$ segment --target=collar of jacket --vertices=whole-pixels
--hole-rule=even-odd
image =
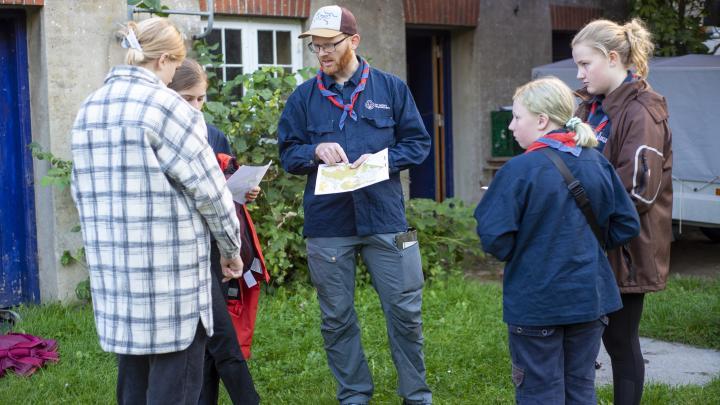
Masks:
[[[605,97],[602,103],[603,109],[608,116],[611,122],[624,110],[630,101],[636,100],[642,104],[648,111],[657,123],[668,118],[667,108],[665,99],[661,96],[653,91],[652,87],[643,79],[628,83],[624,83]],[[575,93],[581,100],[581,108],[585,111],[589,111],[591,101],[594,96],[587,92],[586,87],[575,91]],[[587,117],[586,113],[581,117]]]
[[[105,83],[108,83],[114,80],[121,79],[139,80],[158,85],[162,84],[164,87],[164,84],[156,74],[145,68],[133,65],[119,65],[112,68],[105,79]]]

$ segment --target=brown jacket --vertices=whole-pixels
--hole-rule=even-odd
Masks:
[[[635,204],[640,217],[641,227],[640,235],[626,245],[607,252],[609,260],[622,293],[642,293],[661,290],[665,288],[670,262],[670,247],[672,235],[672,161],[671,132],[667,122],[669,116],[665,98],[654,92],[646,81],[640,80],[635,82],[625,83],[608,95],[603,102],[603,108],[610,120],[611,133],[603,153],[613,166]],[[587,122],[592,97],[584,88],[576,92],[582,101],[575,114]]]

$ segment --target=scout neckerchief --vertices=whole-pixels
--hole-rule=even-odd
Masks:
[[[337,107],[343,110],[342,114],[339,121],[339,126],[341,130],[344,128],[344,124],[348,115],[348,113],[353,120],[357,121],[357,115],[354,109],[354,105],[359,95],[364,90],[369,75],[370,67],[368,63],[363,59],[361,57],[361,78],[359,83],[350,96],[350,104],[344,104],[342,97],[326,89],[322,81],[322,68],[318,70],[316,78],[318,88],[322,95],[326,97]]]
[[[611,128],[608,126],[609,122],[609,118],[601,105],[605,97],[601,95],[595,97],[592,101],[590,112],[587,119],[587,123],[593,128],[598,144],[597,149],[602,152],[611,134]],[[623,83],[629,83],[638,79],[638,77],[629,71]]]
[[[535,150],[550,147],[555,149],[573,154],[575,156],[580,156],[581,148],[576,144],[574,132],[570,132],[564,129],[558,129],[550,132],[537,139],[526,149],[525,154]]]
[[[587,122],[593,129],[595,136],[598,141],[597,149],[602,152],[603,149],[609,138],[609,127],[606,131],[605,129],[609,122],[609,118],[605,112],[602,106],[603,97],[595,97],[591,105],[590,112],[587,119]]]

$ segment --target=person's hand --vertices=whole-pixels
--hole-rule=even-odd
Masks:
[[[359,168],[358,167],[360,166],[372,155],[370,154],[362,154],[353,164],[352,162],[351,169]]]
[[[315,150],[315,155],[317,159],[322,161],[327,164],[331,165],[339,163],[348,163],[348,159],[344,151],[341,146],[337,143],[319,143]]]
[[[233,259],[230,259],[223,257],[220,258],[220,263],[222,271],[223,276],[222,283],[229,281],[231,279],[236,279],[242,276],[243,268],[243,264],[242,260],[239,256]]]
[[[245,194],[245,198],[248,204],[254,201],[258,196],[261,190],[261,188],[257,186],[256,186],[252,188]]]

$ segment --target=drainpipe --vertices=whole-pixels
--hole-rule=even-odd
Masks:
[[[135,14],[145,13],[152,14],[160,13],[165,14],[183,15],[207,17],[208,24],[204,31],[199,34],[195,34],[192,38],[195,40],[201,39],[207,36],[213,30],[214,16],[214,0],[206,0],[207,8],[208,11],[198,11],[176,10],[160,10],[141,8],[132,5],[128,5],[128,20],[132,20]]]

